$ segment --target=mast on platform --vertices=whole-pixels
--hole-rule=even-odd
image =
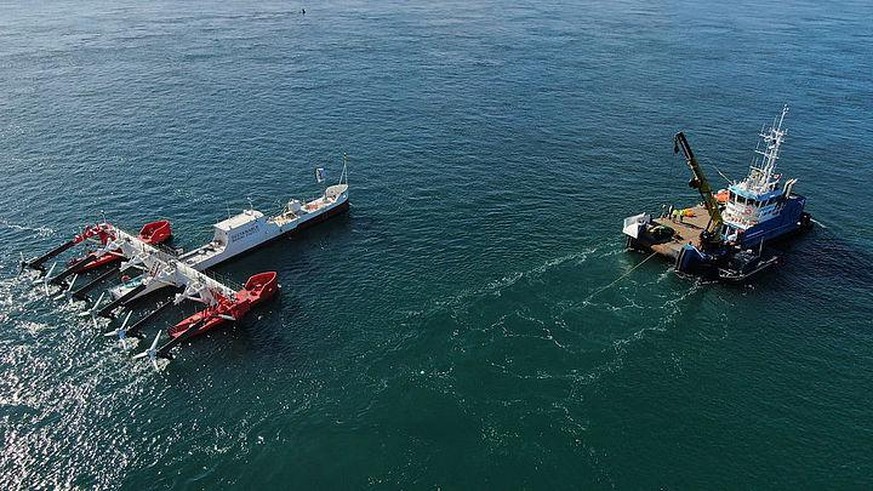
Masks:
[[[753,160],[747,182],[749,189],[761,193],[772,190],[778,182],[780,176],[775,174],[780,148],[788,131],[782,128],[784,119],[789,109],[788,105],[784,105],[780,116],[775,119],[771,127],[766,131],[762,130],[759,135],[761,139],[756,146],[755,153],[761,156]]]

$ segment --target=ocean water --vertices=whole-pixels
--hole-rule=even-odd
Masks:
[[[873,5],[863,1],[712,4],[680,1],[416,2],[104,2],[5,2],[0,10],[0,469],[3,489],[505,489],[870,488],[873,484],[873,330],[870,186],[873,181]],[[28,275],[17,277],[19,253],[35,257],[103,216],[130,230],[159,217],[173,221],[176,246],[190,248],[210,239],[209,225],[249,205],[267,211],[288,199],[318,195],[312,169],[321,166],[337,179],[344,151],[350,157],[351,212],[216,270],[239,282],[257,271],[277,270],[282,294],[237,325],[193,340],[162,373],[135,361],[76,313],[84,307],[49,301]],[[610,288],[605,287],[645,259],[623,249],[620,220],[640,211],[695,201],[683,162],[672,154],[671,135],[682,128],[717,186],[716,168],[734,178],[744,175],[760,126],[777,115],[783,103],[791,104],[781,170],[796,178],[820,227],[784,249],[784,265],[750,286],[730,287],[681,278],[653,258]],[[191,310],[171,311],[145,330],[151,335]]]

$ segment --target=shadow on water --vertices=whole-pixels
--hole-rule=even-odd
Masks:
[[[182,344],[180,349],[174,349],[175,359],[169,370],[177,364],[193,363],[200,364],[204,358],[216,358],[211,355],[227,356],[242,363],[263,357],[284,357],[295,352],[295,344],[293,338],[294,329],[288,326],[294,326],[294,320],[302,311],[301,304],[292,298],[288,298],[281,293],[266,303],[255,307],[244,319],[223,326]],[[211,361],[221,364],[222,359],[215,359]]]
[[[777,268],[760,276],[744,287],[767,294],[790,288],[798,294],[809,294],[813,298],[830,298],[837,294],[842,296],[832,301],[853,303],[858,298],[841,289],[857,292],[861,297],[873,281],[873,251],[859,246],[856,242],[849,241],[830,230],[816,226],[810,232],[800,237],[775,244],[771,248],[783,258]],[[840,284],[842,288],[837,290],[828,285]]]

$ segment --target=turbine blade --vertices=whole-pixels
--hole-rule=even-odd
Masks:
[[[161,331],[159,330],[152,344],[150,349],[153,351],[156,350],[161,335]]]
[[[127,325],[132,314],[131,310],[126,316],[123,322],[121,327],[117,330],[122,333],[125,329]]]
[[[66,291],[68,293],[72,290],[76,281],[78,277],[78,274],[74,274],[72,278],[69,283],[68,287]]]
[[[54,262],[48,271],[45,276],[46,279],[50,278],[52,273],[56,267],[57,266],[57,262]]]

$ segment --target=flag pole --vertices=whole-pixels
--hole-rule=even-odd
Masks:
[[[347,169],[348,159],[348,155],[344,151],[343,156],[343,167],[340,178],[338,184],[343,184],[345,179],[345,184],[349,183],[348,182]]]

